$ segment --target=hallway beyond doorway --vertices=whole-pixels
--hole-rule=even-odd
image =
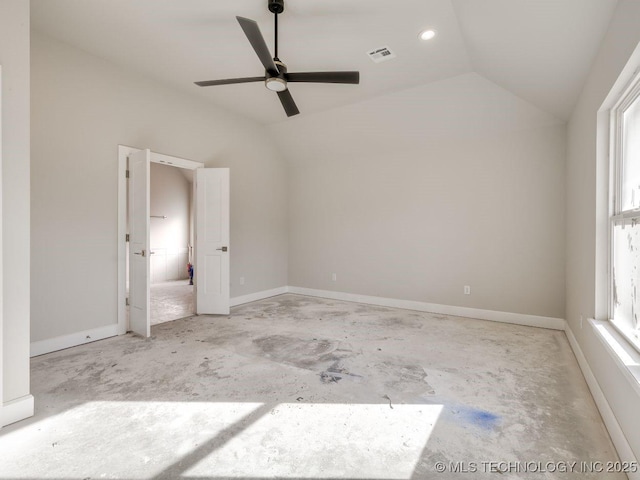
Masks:
[[[184,279],[175,281],[151,284],[150,289],[150,301],[151,309],[150,313],[151,325],[155,325],[166,322],[193,315],[195,311],[194,298],[194,286],[189,284],[189,279]]]

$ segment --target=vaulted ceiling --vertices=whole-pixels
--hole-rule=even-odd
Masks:
[[[303,116],[468,73],[475,72],[560,120],[566,120],[571,112],[618,0],[393,0],[286,0],[286,10],[279,18],[279,56],[291,71],[360,70],[361,85],[294,84],[289,87]],[[277,96],[258,83],[200,88],[193,81],[263,75],[264,71],[236,20],[237,15],[257,20],[271,50],[274,33],[273,16],[267,9],[266,0],[33,0],[31,4],[33,29],[169,85],[189,92],[265,124],[287,121]],[[369,50],[387,45],[398,57],[381,63],[373,63],[366,54]],[[427,43],[418,39],[418,33],[427,28],[435,28],[439,34]]]

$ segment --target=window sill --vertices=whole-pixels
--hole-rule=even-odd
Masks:
[[[609,352],[619,368],[632,385],[636,392],[640,395],[640,354],[610,321],[602,321],[590,319],[590,322],[598,338]]]
[[[640,340],[639,331],[634,329],[628,328],[621,324],[621,323],[610,320],[612,326],[627,343],[631,348],[635,349],[636,353],[640,354]]]

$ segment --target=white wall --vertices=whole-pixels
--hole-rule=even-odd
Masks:
[[[188,95],[163,86],[82,51],[33,32],[32,39],[32,249],[32,342],[117,323],[117,145],[123,144],[202,162],[211,167],[231,167],[231,253],[232,297],[283,286],[287,284],[287,262],[286,175],[284,162],[261,126]],[[247,278],[244,286],[237,285],[239,276]]]
[[[30,147],[29,140],[30,102],[29,81],[30,75],[29,52],[29,3],[22,0],[0,0],[0,63],[2,69],[2,261],[4,280],[2,284],[2,346],[0,350],[2,354],[2,398],[5,404],[13,402],[12,410],[16,405],[14,401],[29,398],[29,301],[30,293],[29,238],[30,232],[29,217],[29,163]],[[32,412],[32,402],[31,407],[22,413],[28,415]],[[3,412],[4,424],[8,414],[5,407]]]
[[[637,414],[638,398],[622,373],[615,365],[587,322],[580,326],[580,316],[607,319],[606,297],[607,216],[607,165],[597,164],[597,113],[602,104],[640,40],[640,2],[633,0],[621,0],[618,6],[568,126],[568,146],[566,186],[567,196],[567,304],[566,309],[569,326],[573,332],[636,456],[640,459],[640,418]],[[596,176],[598,169],[602,175]]]
[[[315,115],[304,117],[273,127],[290,161],[289,203],[290,219],[289,284],[295,286],[483,309],[563,318],[564,314],[564,181],[565,127],[558,121],[477,74],[468,74]],[[471,285],[471,295],[463,295],[463,285]],[[330,280],[335,271],[337,282]]]
[[[150,212],[152,217],[150,221],[150,247],[153,254],[150,258],[150,283],[157,283],[188,278],[187,265],[189,260],[188,251],[190,232],[190,205],[192,197],[191,183],[183,173],[183,169],[152,162],[150,170]],[[189,176],[194,173],[188,170]],[[167,218],[157,218],[163,216]]]

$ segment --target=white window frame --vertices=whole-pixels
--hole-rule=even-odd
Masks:
[[[622,200],[623,156],[623,125],[622,118],[626,110],[635,102],[640,102],[640,72],[636,71],[610,112],[610,173],[609,190],[610,194],[609,215],[608,253],[609,281],[608,291],[609,301],[609,318],[611,323],[615,328],[634,348],[640,352],[640,321],[635,328],[613,318],[615,309],[614,300],[614,227],[623,223],[630,226],[634,222],[640,223],[640,208],[629,210],[621,210]]]

